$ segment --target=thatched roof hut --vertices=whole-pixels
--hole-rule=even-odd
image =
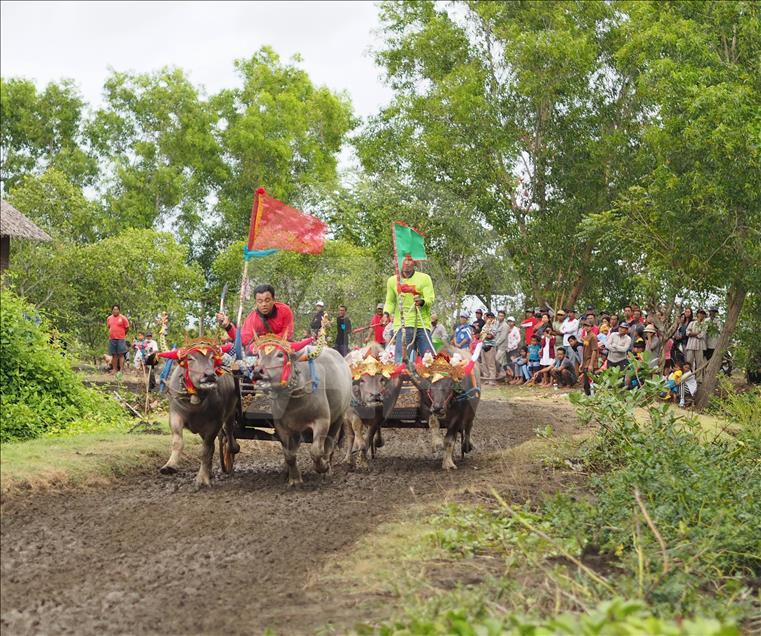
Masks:
[[[52,241],[51,237],[20,212],[3,199],[0,204],[0,272],[6,269],[9,263],[10,237],[16,237],[20,238],[44,241]]]

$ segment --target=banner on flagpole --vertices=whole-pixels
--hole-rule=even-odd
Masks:
[[[424,236],[418,230],[396,220],[393,224],[393,237],[395,248],[395,252],[399,269],[401,269],[403,261],[408,255],[414,260],[426,260],[427,256],[425,251]]]
[[[262,256],[279,250],[311,254],[322,253],[327,226],[322,220],[291,207],[267,194],[264,188],[259,188],[256,193],[253,209],[246,255]]]

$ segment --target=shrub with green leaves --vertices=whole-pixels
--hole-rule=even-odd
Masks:
[[[0,296],[0,441],[5,442],[35,438],[45,434],[55,434],[72,430],[89,430],[116,422],[122,415],[120,407],[95,390],[87,388],[73,370],[57,345],[52,343],[47,323],[34,307],[9,290],[1,290]]]
[[[549,513],[558,516],[557,530],[579,536],[605,553],[618,555],[631,573],[636,573],[632,590],[667,613],[691,611],[714,604],[721,614],[723,605],[741,612],[743,603],[752,597],[751,583],[761,575],[761,461],[761,431],[755,422],[738,422],[734,433],[706,434],[693,418],[681,416],[667,405],[655,403],[663,388],[658,382],[646,382],[641,391],[626,391],[615,382],[603,382],[594,397],[574,396],[583,419],[599,423],[599,434],[593,439],[586,456],[587,466],[597,473],[590,482],[594,500],[588,503],[560,496],[546,506]],[[643,421],[634,415],[634,406],[646,407],[648,417]]]
[[[691,636],[697,634],[704,636],[740,636],[740,631],[734,624],[713,619],[697,618],[677,621],[658,618],[641,602],[616,598],[599,604],[596,608],[585,614],[563,614],[544,620],[531,620],[515,615],[497,616],[485,609],[472,615],[462,610],[451,610],[432,619],[412,616],[407,620],[383,625],[379,628],[361,627],[357,630],[361,634],[378,634],[382,636],[434,636],[441,635],[464,636],[595,636],[652,635]]]

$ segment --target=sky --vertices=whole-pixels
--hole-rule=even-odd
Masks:
[[[303,59],[301,66],[316,84],[349,92],[357,115],[367,118],[391,99],[391,92],[384,84],[370,54],[371,46],[377,46],[378,10],[373,2],[26,2],[3,0],[0,4],[0,71],[3,77],[23,77],[35,80],[39,88],[51,81],[69,78],[75,81],[87,102],[95,106],[100,105],[102,87],[110,68],[120,71],[148,72],[166,66],[177,66],[185,70],[193,83],[205,87],[207,95],[239,84],[233,66],[233,60],[250,56],[263,45],[271,45],[285,60],[298,53]]]

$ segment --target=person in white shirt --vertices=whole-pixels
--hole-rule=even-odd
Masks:
[[[514,358],[518,356],[520,344],[521,344],[521,336],[520,329],[516,326],[514,317],[510,315],[507,319],[508,326],[507,345],[507,363],[511,364]]]
[[[575,336],[578,340],[579,334],[579,321],[576,317],[575,311],[572,309],[568,309],[566,317],[561,326],[561,331],[563,335],[563,339],[562,343],[566,351],[567,356],[571,357],[573,353],[570,349],[569,340],[571,335]]]
[[[151,332],[147,332],[145,337],[144,344],[142,351],[143,359],[143,363],[148,371],[149,389],[152,390],[155,388],[155,367],[158,362],[157,354],[159,350],[158,345]]]
[[[621,322],[618,326],[618,332],[610,332],[607,339],[608,361],[608,368],[615,367],[623,369],[628,365],[628,360],[627,355],[631,345],[631,338],[628,334],[629,325],[625,322]]]

